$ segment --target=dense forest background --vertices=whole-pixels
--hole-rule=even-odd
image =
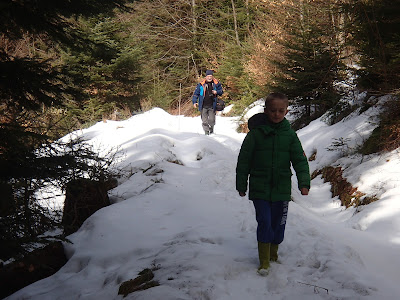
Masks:
[[[9,200],[2,200],[1,242],[37,236],[52,224],[53,220],[36,201],[36,191],[49,183],[62,187],[70,180],[81,177],[103,180],[110,176],[107,169],[112,158],[98,156],[81,141],[53,144],[56,140],[73,130],[85,127],[103,119],[122,119],[157,106],[173,113],[197,114],[190,101],[195,86],[204,75],[206,69],[214,69],[225,90],[223,97],[227,104],[235,104],[233,113],[240,114],[244,108],[270,91],[281,91],[288,94],[293,103],[302,108],[297,127],[301,127],[328,111],[339,117],[349,105],[339,99],[355,90],[368,91],[369,95],[398,94],[400,74],[400,1],[376,0],[225,0],[221,1],[201,0],[150,0],[146,1],[112,0],[1,0],[0,5],[0,170],[0,183],[2,195]],[[400,136],[399,124],[400,110],[395,104],[391,116],[384,119],[387,126],[374,135]]]

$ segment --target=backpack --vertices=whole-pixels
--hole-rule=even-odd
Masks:
[[[225,107],[225,102],[221,99],[217,99],[216,106],[216,111],[222,111]]]

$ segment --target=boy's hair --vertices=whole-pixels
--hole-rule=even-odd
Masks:
[[[289,105],[288,97],[285,94],[277,92],[273,92],[268,95],[265,100],[265,106],[263,107],[267,107],[270,102],[270,101],[275,100],[281,100],[285,101],[287,106]]]

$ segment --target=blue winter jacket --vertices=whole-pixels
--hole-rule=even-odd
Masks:
[[[203,103],[205,91],[207,85],[205,79],[197,85],[193,95],[192,100],[193,104],[198,103],[198,107],[199,111],[201,111],[203,107]],[[216,110],[217,95],[219,95],[220,97],[223,93],[222,85],[221,84],[218,80],[214,78],[212,86],[213,86],[213,90],[216,90],[217,94],[214,98],[213,105],[214,112]]]

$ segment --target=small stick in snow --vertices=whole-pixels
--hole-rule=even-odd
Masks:
[[[329,292],[327,288],[322,287],[311,284],[300,282],[298,280],[298,283],[314,287],[314,293],[318,294],[319,293],[318,288],[320,288],[326,290],[327,294],[329,294]]]

